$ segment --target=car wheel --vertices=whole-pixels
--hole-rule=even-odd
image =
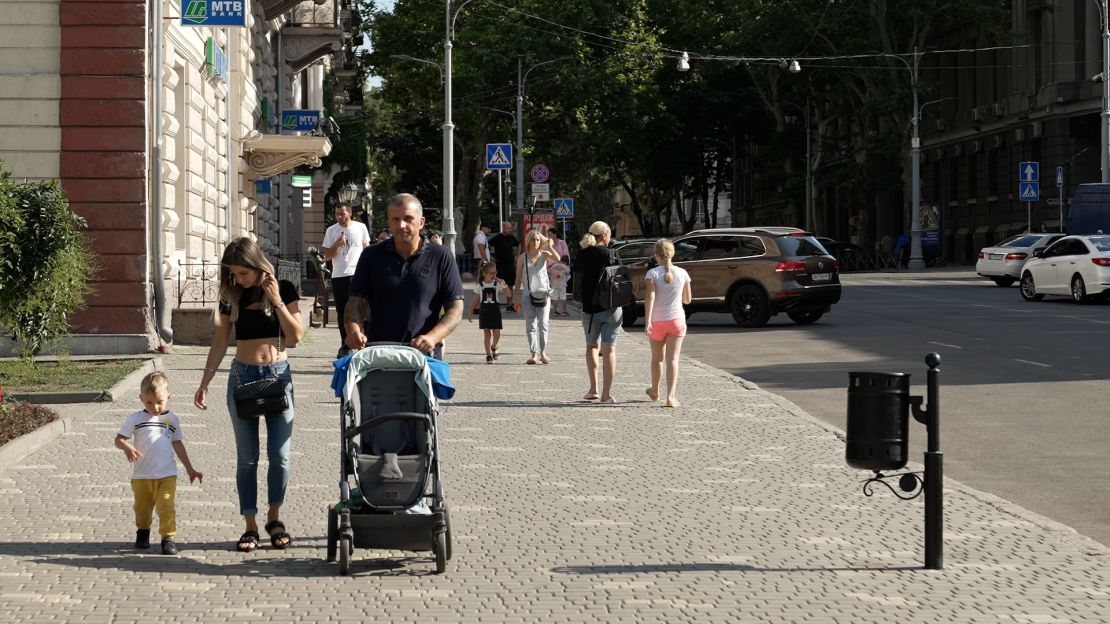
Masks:
[[[637,306],[635,304],[631,304],[622,308],[622,327],[626,329],[633,327],[639,317]]]
[[[791,320],[798,324],[813,324],[823,316],[824,312],[823,310],[813,310],[815,311],[801,312],[788,312],[787,315]]]
[[[1071,293],[1074,301],[1079,304],[1086,304],[1089,300],[1086,290],[1084,281],[1082,277],[1078,275],[1073,277],[1071,285]]]
[[[1021,295],[1025,301],[1041,301],[1045,295],[1037,293],[1036,288],[1032,274],[1029,272],[1025,272],[1022,277],[1020,287]]]
[[[743,327],[761,327],[765,325],[770,317],[769,303],[766,296],[758,286],[746,285],[735,290],[729,301],[729,309],[736,323]]]
[[[1011,277],[993,277],[992,280],[1000,287],[1007,288],[1013,285],[1016,280]]]

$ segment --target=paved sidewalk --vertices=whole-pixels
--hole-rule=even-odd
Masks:
[[[900,501],[884,490],[869,499],[860,491],[863,474],[845,467],[840,435],[782,399],[699,363],[684,360],[680,390],[683,407],[672,411],[645,400],[648,346],[641,333],[621,337],[618,407],[585,403],[581,332],[576,317],[554,320],[552,365],[526,366],[521,320],[508,318],[500,364],[485,365],[478,325],[464,322],[447,347],[459,393],[440,420],[447,494],[452,510],[454,557],[443,576],[433,575],[430,560],[357,549],[351,578],[324,562],[325,505],[336,499],[338,403],[327,387],[338,330],[316,328],[293,354],[297,401],[293,475],[284,516],[297,541],[290,551],[261,550],[245,556],[230,549],[242,530],[234,495],[234,450],[226,408],[217,400],[202,414],[190,402],[203,365],[204,349],[180,348],[164,359],[192,458],[206,476],[203,486],[178,485],[179,557],[135,553],[127,462],[111,444],[118,424],[140,404],[127,395],[110,405],[91,405],[66,435],[0,474],[0,612],[5,622],[422,621],[462,622],[843,622],[994,622],[1044,624],[1110,622],[1110,551],[1068,529],[989,495],[947,482],[945,570],[922,571],[922,503]],[[223,375],[211,389],[216,398],[224,395]]]

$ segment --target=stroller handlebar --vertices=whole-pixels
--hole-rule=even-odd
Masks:
[[[373,418],[364,422],[346,432],[346,438],[351,439],[357,437],[367,430],[390,421],[405,420],[413,420],[422,421],[427,427],[431,427],[431,420],[427,414],[411,412],[396,412]]]

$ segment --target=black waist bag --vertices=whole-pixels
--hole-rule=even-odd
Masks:
[[[281,413],[289,408],[289,403],[283,381],[278,378],[268,378],[247,383],[236,387],[233,393],[237,414],[240,418],[249,419],[272,413]]]

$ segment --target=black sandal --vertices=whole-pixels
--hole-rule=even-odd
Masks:
[[[264,527],[270,537],[271,545],[277,549],[286,549],[292,542],[292,538],[286,531],[285,525],[279,520],[275,520],[267,523]]]
[[[237,549],[239,552],[248,553],[253,551],[258,548],[259,542],[259,534],[255,531],[246,531],[241,536],[237,544]]]

